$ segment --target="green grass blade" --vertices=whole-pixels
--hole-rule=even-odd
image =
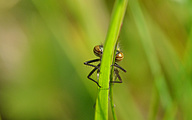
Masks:
[[[115,103],[114,105],[113,94],[113,83],[110,82],[110,88],[109,95],[110,93],[109,97],[110,95],[111,109],[113,117],[114,120],[118,120],[117,119],[115,111],[115,105],[114,107]],[[110,81],[113,81],[114,79],[113,75],[114,77],[114,66],[112,66],[111,69]],[[117,42],[115,48],[114,55],[114,57],[116,53],[118,41]],[[115,57],[113,59],[113,65],[115,62]]]
[[[99,88],[98,97],[96,101],[95,120],[107,120],[108,118],[108,103],[109,87],[110,71],[113,58],[114,48],[120,32],[121,26],[127,6],[128,0],[117,0],[115,3],[115,5],[113,11],[109,28],[104,47],[104,52],[102,57],[100,73],[99,82],[102,88]]]
[[[148,120],[155,120],[158,110],[159,104],[159,97],[158,92],[154,86],[153,91],[154,91],[152,97],[152,102],[150,107],[149,116]]]
[[[152,75],[154,76],[154,83],[156,88],[158,92],[154,91],[154,94],[158,94],[160,97],[161,103],[165,112],[167,112],[169,111],[171,106],[172,106],[172,99],[169,92],[168,87],[166,82],[165,77],[162,71],[161,67],[157,54],[155,47],[156,47],[154,44],[150,34],[150,32],[142,10],[137,0],[135,0],[130,2],[130,7],[133,14],[134,20],[135,18],[136,25],[138,29],[139,33],[141,37],[141,41],[145,52],[148,60]],[[150,115],[152,115],[148,118],[153,118],[155,117],[157,112],[152,112],[155,111],[156,111],[157,107],[154,107],[157,105],[153,105],[155,106],[150,108],[152,108]],[[159,98],[154,98],[154,100],[157,100]],[[156,97],[157,97],[157,95],[153,95]],[[153,103],[156,104],[156,102]]]
[[[113,117],[114,120],[117,120],[117,117],[115,111],[115,106],[113,98],[113,85],[114,84],[110,83],[110,97],[111,105],[111,109]]]

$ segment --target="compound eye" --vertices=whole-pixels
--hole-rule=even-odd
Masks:
[[[118,51],[115,58],[115,61],[119,61],[123,60],[124,56],[123,53]]]
[[[98,45],[94,47],[93,51],[96,56],[101,57],[103,53],[103,45]]]

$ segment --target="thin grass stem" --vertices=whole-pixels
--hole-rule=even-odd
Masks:
[[[117,119],[115,111],[115,106],[113,98],[113,84],[114,83],[110,82],[110,89],[109,94],[111,103],[111,107],[113,118],[114,120],[118,120]],[[111,70],[110,81],[113,81],[114,79],[114,66],[112,66]],[[115,56],[117,47],[118,41],[117,42],[115,48],[114,55]],[[114,56],[113,60],[113,65],[115,62],[115,58]]]
[[[110,73],[113,57],[115,44],[116,44],[120,31],[122,23],[126,9],[128,1],[129,0],[116,0],[113,10],[111,19],[107,35],[105,44],[104,45],[104,50],[102,58],[100,71],[99,82],[101,88],[99,88],[98,95],[96,102],[95,119],[96,120],[108,120],[108,103],[109,89]]]

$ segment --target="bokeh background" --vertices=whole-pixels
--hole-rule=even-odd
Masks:
[[[87,75],[93,68],[84,65],[83,62],[96,58],[93,52],[93,46],[104,43],[112,11],[114,0],[30,0],[0,0],[0,119],[5,120],[90,120],[94,119],[94,106],[97,95],[97,85],[91,81],[87,79]],[[124,83],[114,85],[114,95],[115,109],[119,120],[145,120],[149,119],[166,120],[192,120],[192,113],[192,50],[192,0],[130,0],[128,5],[119,39],[119,44],[124,54],[125,58],[119,64],[127,70],[127,73],[120,73]],[[112,119],[110,108],[109,110],[109,118]],[[92,78],[96,79],[95,73]]]

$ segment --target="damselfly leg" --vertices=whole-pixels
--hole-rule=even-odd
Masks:
[[[120,69],[124,72],[125,72],[127,71],[116,63],[115,62],[112,66],[116,67]]]
[[[100,59],[93,59],[95,60],[91,60],[84,63],[86,65],[94,67],[94,69],[88,74],[87,78],[91,80],[96,83],[99,87],[101,87],[97,81],[91,78],[91,76],[96,70],[99,71],[100,65],[100,63],[96,66],[92,64],[89,64],[95,62],[100,61]]]

